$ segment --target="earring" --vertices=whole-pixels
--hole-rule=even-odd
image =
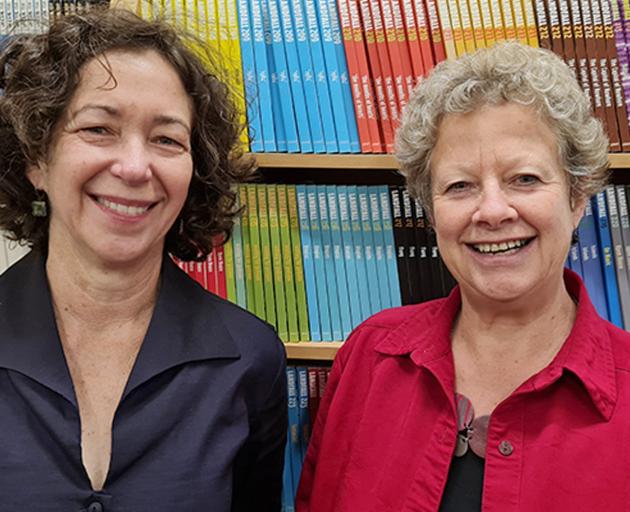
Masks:
[[[31,207],[33,217],[47,217],[47,205],[44,199],[44,193],[37,189],[35,191],[38,198],[31,202]]]

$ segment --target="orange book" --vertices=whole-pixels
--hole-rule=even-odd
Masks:
[[[395,85],[398,101],[398,111],[401,112],[408,100],[410,90],[407,83],[406,76],[406,71],[404,67],[397,37],[390,0],[380,0],[380,9],[381,17],[385,37],[386,45]],[[376,29],[376,22],[374,18],[375,24]]]
[[[418,34],[418,29],[413,5],[411,0],[403,0],[401,2],[404,25],[411,63],[412,70],[414,75],[414,82],[418,83],[426,73],[425,71],[423,57]]]
[[[424,72],[426,76],[435,65],[430,36],[430,26],[424,3],[420,0],[404,0],[405,2],[409,2],[415,14],[415,17],[420,47],[423,61]],[[438,33],[439,31],[439,23],[438,25]],[[441,41],[441,33],[439,38]]]
[[[361,150],[362,153],[369,153],[373,152],[373,143],[376,147],[376,152],[380,151],[381,146],[373,108],[368,113],[368,102],[371,107],[373,102],[369,98],[365,97],[362,85],[362,76],[363,70],[360,68],[357,56],[357,45],[355,45],[347,0],[337,0],[339,15],[339,21],[341,28],[343,45],[345,50],[348,71],[348,75],[354,106]],[[376,139],[373,138],[374,134],[370,131],[370,113],[376,132]]]
[[[424,0],[429,24],[431,45],[433,53],[433,59],[435,64],[439,63],[447,58],[444,39],[442,33],[441,24],[438,12],[438,8],[436,4],[436,0]],[[417,4],[422,4],[423,0],[416,0]]]
[[[417,76],[421,77],[423,73],[416,75],[411,61],[410,48],[410,42],[407,37],[401,3],[401,0],[391,0],[390,4],[393,18],[397,44],[403,69],[403,74],[407,92],[409,97],[415,85]],[[422,64],[420,57],[420,65]]]
[[[376,70],[380,70],[383,88],[386,100],[387,113],[393,134],[398,126],[399,120],[399,105],[394,77],[389,58],[378,0],[359,0],[368,47],[370,49],[368,33],[373,32],[374,44],[376,51],[376,58],[374,58],[373,52],[370,52],[370,63],[373,76],[377,77]],[[382,108],[379,108],[384,133],[385,131],[385,126]],[[373,31],[368,30],[370,23]]]

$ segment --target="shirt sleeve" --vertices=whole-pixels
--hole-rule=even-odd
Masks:
[[[267,364],[272,365],[277,369],[270,386],[263,381],[255,385],[266,392],[266,397],[250,424],[250,435],[238,458],[234,473],[233,499],[232,512],[279,512],[281,508],[281,499],[284,456],[288,426],[287,408],[286,359],[283,345],[278,339],[277,344],[278,348],[276,358]]]

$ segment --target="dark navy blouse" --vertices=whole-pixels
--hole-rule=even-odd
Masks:
[[[103,491],[94,493],[81,461],[80,422],[77,401],[56,328],[42,255],[31,253],[0,277],[0,511],[5,512],[163,512],[193,511],[234,512],[280,510],[281,481],[286,430],[286,378],[284,349],[271,327],[239,308],[204,291],[165,257],[160,290],[151,322],[113,421],[111,464]]]

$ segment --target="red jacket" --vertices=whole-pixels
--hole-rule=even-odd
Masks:
[[[297,497],[297,512],[414,512],[438,510],[454,450],[456,435],[456,412],[454,406],[454,371],[450,342],[450,329],[461,302],[457,289],[446,299],[383,311],[360,325],[338,353],[308,449]],[[551,364],[529,379],[494,409],[489,426],[485,467],[482,511],[486,512],[609,511],[630,511],[630,335],[598,317],[578,276],[567,271],[565,279],[568,290],[578,302],[577,316],[572,332]]]

